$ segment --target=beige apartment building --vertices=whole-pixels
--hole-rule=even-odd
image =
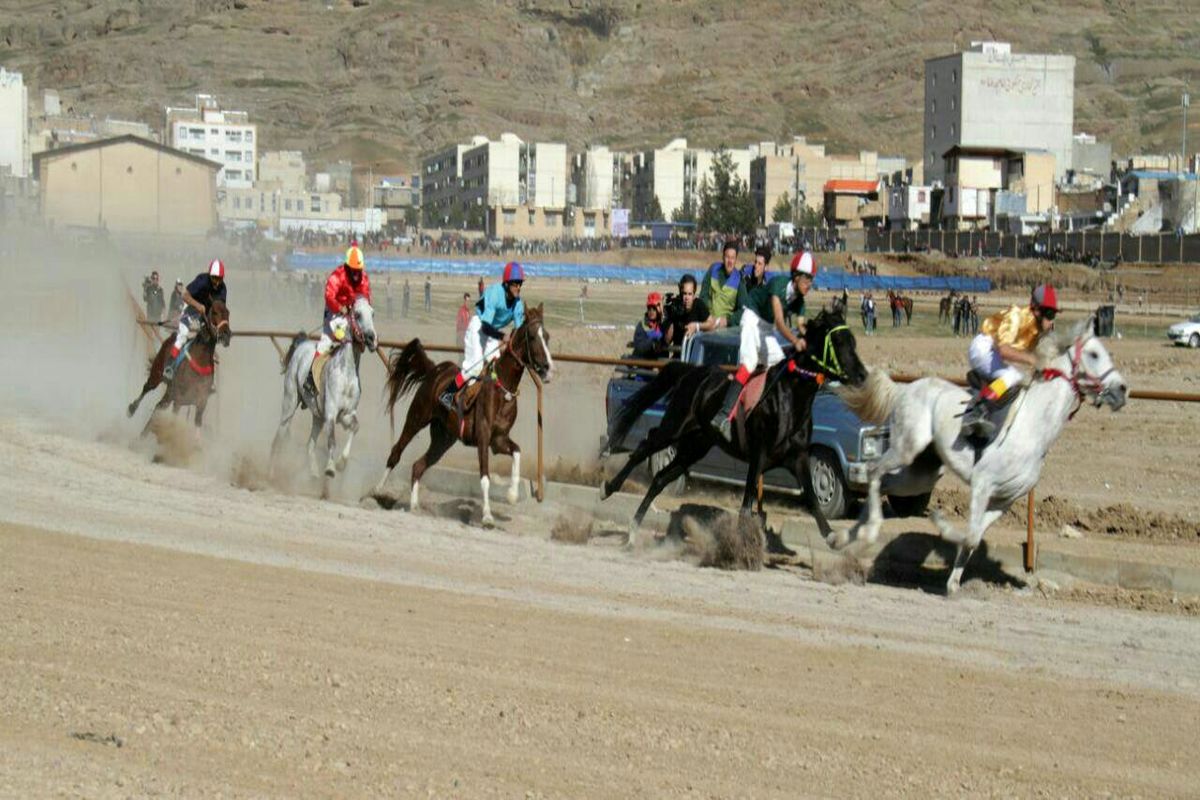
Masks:
[[[995,227],[998,216],[1044,215],[1056,205],[1055,154],[1045,151],[1021,151],[999,148],[954,146],[945,154],[943,170],[945,185],[940,216],[949,227],[958,229]]]
[[[813,211],[823,211],[826,183],[832,180],[876,181],[881,173],[878,154],[873,151],[860,151],[857,155],[827,154],[824,145],[807,142],[806,137],[798,136],[788,143],[761,142],[754,146],[755,155],[750,165],[750,188],[761,222],[768,223],[772,212],[782,195],[786,192],[797,210],[803,208]]]
[[[571,214],[559,209],[549,209],[526,206],[493,206],[488,209],[487,227],[490,236],[499,239],[509,238],[542,241],[557,239],[564,237],[583,238],[598,238],[611,236],[611,209],[599,209],[587,210],[576,208]]]
[[[217,226],[215,176],[222,165],[151,141],[129,135],[43,151],[34,157],[34,170],[40,184],[41,210],[45,225],[53,230],[74,227],[104,230],[120,234],[205,236]]]

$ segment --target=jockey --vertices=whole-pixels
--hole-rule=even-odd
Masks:
[[[1042,335],[1053,330],[1058,308],[1056,292],[1053,286],[1045,284],[1034,289],[1029,307],[1012,306],[987,318],[980,326],[980,332],[971,341],[968,354],[971,368],[988,383],[984,385],[963,414],[962,433],[969,436],[990,437],[996,430],[988,415],[1002,404],[1009,389],[1022,383],[1026,377],[1014,364],[1036,367],[1038,362],[1034,351]]]
[[[468,324],[464,338],[464,358],[462,367],[454,382],[441,396],[440,401],[448,410],[456,411],[455,397],[463,386],[478,379],[486,363],[498,357],[501,345],[507,341],[509,334],[502,330],[510,324],[519,329],[525,322],[525,307],[520,295],[525,277],[523,267],[518,262],[510,262],[504,266],[501,282],[487,287],[476,305],[475,313]]]
[[[173,377],[181,351],[189,340],[196,336],[202,325],[206,323],[208,313],[215,301],[226,302],[225,267],[221,260],[213,259],[209,265],[207,271],[196,276],[183,291],[182,298],[184,307],[179,319],[177,334],[163,371],[163,380],[169,380]]]
[[[725,433],[736,401],[753,373],[762,365],[768,368],[783,360],[784,355],[777,336],[781,336],[799,352],[806,348],[805,341],[788,328],[786,318],[789,314],[796,318],[799,332],[804,333],[804,297],[811,290],[817,267],[811,253],[801,251],[792,258],[790,275],[778,274],[767,278],[765,270],[771,256],[769,248],[760,248],[756,250],[753,273],[740,283],[738,300],[741,335],[738,370],[731,378],[724,406],[714,423]]]
[[[319,376],[325,360],[336,342],[341,345],[349,331],[348,315],[357,299],[362,296],[371,302],[370,281],[366,273],[362,251],[355,243],[347,250],[344,262],[328,276],[325,286],[325,306],[322,333],[316,349],[312,367],[313,382],[319,390]]]

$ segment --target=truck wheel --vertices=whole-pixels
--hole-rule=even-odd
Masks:
[[[652,478],[664,469],[676,457],[676,449],[673,445],[651,455],[648,461],[648,470]],[[686,488],[686,476],[681,476],[665,487],[664,491],[672,495],[682,495]]]
[[[827,519],[840,519],[845,516],[847,508],[847,489],[840,465],[835,457],[824,449],[812,451],[809,456],[809,464],[815,498],[822,512]]]
[[[911,496],[888,496],[888,501],[895,515],[899,517],[921,517],[926,514],[932,493],[925,493]]]
[[[1189,338],[1188,343],[1190,348],[1195,349],[1200,347],[1200,333],[1193,333]]]

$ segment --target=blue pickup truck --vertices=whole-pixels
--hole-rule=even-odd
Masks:
[[[851,412],[836,393],[824,387],[816,396],[813,407],[813,429],[810,461],[815,493],[825,515],[832,519],[845,517],[854,500],[864,495],[867,489],[867,465],[884,453],[888,445],[888,428],[868,425]],[[680,358],[685,362],[712,366],[737,364],[739,337],[737,330],[724,330],[691,337],[685,344]],[[748,466],[715,447],[688,472],[690,478],[743,487]],[[653,371],[619,366],[608,383],[606,394],[606,412],[610,434],[616,414],[626,401],[654,375]],[[612,452],[628,452],[657,424],[665,410],[665,402],[661,401],[646,411],[621,443],[608,449]],[[888,495],[894,513],[904,516],[923,515],[929,500],[929,492],[906,496]],[[768,491],[799,496],[802,490],[787,470],[778,468],[765,473],[764,486]],[[663,468],[674,456],[673,448],[668,448],[649,459],[651,475]],[[685,486],[681,479],[673,489],[682,492]],[[887,491],[892,482],[885,477],[882,490]]]

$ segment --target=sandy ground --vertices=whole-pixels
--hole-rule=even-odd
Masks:
[[[8,796],[640,796],[1187,795],[1200,785],[1200,768],[1188,757],[1200,711],[1200,621],[1195,616],[1134,612],[1082,591],[1058,597],[971,581],[956,601],[909,588],[824,584],[798,568],[734,573],[704,569],[664,551],[628,552],[610,535],[582,548],[550,540],[555,519],[585,520],[587,508],[509,508],[493,488],[501,530],[480,531],[474,502],[438,495],[432,478],[420,514],[360,506],[359,497],[376,479],[391,438],[378,401],[382,369],[364,368],[363,430],[348,472],[323,487],[296,470],[267,481],[265,455],[278,415],[278,365],[268,344],[242,339],[223,352],[218,404],[202,439],[183,425],[165,425],[157,438],[137,438],[148,408],[130,422],[122,414],[139,381],[144,350],[113,272],[67,260],[12,281],[0,327],[10,346],[0,356],[0,462],[8,465],[0,499],[0,794]],[[1197,516],[1189,474],[1200,417],[1192,406],[1132,402],[1120,415],[1084,409],[1050,456],[1039,493],[1060,498],[1056,516],[1106,520],[1106,508],[1127,505],[1119,531],[1091,531],[1072,547],[1112,547],[1195,560]],[[618,353],[645,287],[593,286],[586,323],[578,322],[577,285],[540,285],[562,351]],[[550,458],[588,475],[603,422],[603,369],[567,368],[547,392]],[[925,322],[859,341],[867,362],[908,371],[960,373],[965,343]],[[1186,390],[1196,376],[1192,351],[1172,350],[1148,334],[1112,342],[1114,356],[1134,386]],[[290,330],[315,318],[292,290],[239,277],[234,326]],[[382,320],[383,335],[449,341],[458,285],[437,282],[434,313]],[[524,415],[517,438],[532,450],[531,415]],[[286,465],[298,465],[302,433],[294,431]],[[938,498],[952,507],[959,490],[949,487]],[[404,467],[391,488],[406,495]]]

